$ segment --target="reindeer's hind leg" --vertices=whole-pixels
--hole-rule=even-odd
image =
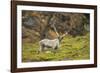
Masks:
[[[42,42],[39,42],[39,46],[38,53],[42,52],[43,46],[42,47]]]
[[[40,53],[44,51],[44,46],[42,45],[40,45],[39,52]]]

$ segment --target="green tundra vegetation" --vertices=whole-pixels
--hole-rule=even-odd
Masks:
[[[35,11],[29,11],[23,10],[22,13],[22,61],[25,62],[30,62],[47,61],[56,61],[73,60],[85,60],[90,58],[90,33],[89,29],[90,25],[89,20],[89,14],[83,13],[75,13],[57,12]],[[52,28],[52,24],[54,24],[56,28],[59,35],[62,35],[66,32],[64,31],[68,31],[68,35],[66,35],[60,43],[60,47],[56,50],[56,53],[52,52],[51,48],[50,48],[47,50],[40,53],[38,53],[39,47],[39,41],[46,38],[49,39],[53,39],[57,38],[57,34],[56,36],[54,29]]]
[[[48,50],[41,53],[38,53],[39,46],[38,42],[34,43],[35,44],[30,43],[26,43],[23,45],[23,49],[21,50],[23,50],[22,54],[23,58],[22,57],[23,62],[27,62],[42,61],[53,61],[68,60],[85,60],[90,58],[89,53],[90,48],[89,45],[89,35],[88,33],[84,36],[78,36],[74,38],[73,37],[69,35],[64,38],[60,45],[60,48],[55,52],[57,53],[53,53],[50,48],[49,50]]]

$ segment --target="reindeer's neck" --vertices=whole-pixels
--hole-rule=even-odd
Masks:
[[[63,38],[61,37],[56,38],[60,41],[58,42],[61,42]]]

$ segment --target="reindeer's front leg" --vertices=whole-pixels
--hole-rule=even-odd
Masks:
[[[56,53],[58,48],[58,46],[55,46],[53,49],[53,53]]]
[[[59,47],[59,43],[58,42],[54,45],[53,50],[53,52],[56,53]]]
[[[43,50],[44,52],[44,47],[41,43],[40,46],[40,47],[38,51],[40,54]]]

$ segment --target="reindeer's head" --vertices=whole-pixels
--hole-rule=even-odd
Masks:
[[[61,35],[58,36],[59,41],[61,42],[64,37],[69,33],[67,31],[65,34]]]
[[[56,29],[55,25],[53,23],[53,27],[58,39],[59,39],[60,43],[61,41],[68,33],[66,30],[65,34],[61,35],[60,36]]]

